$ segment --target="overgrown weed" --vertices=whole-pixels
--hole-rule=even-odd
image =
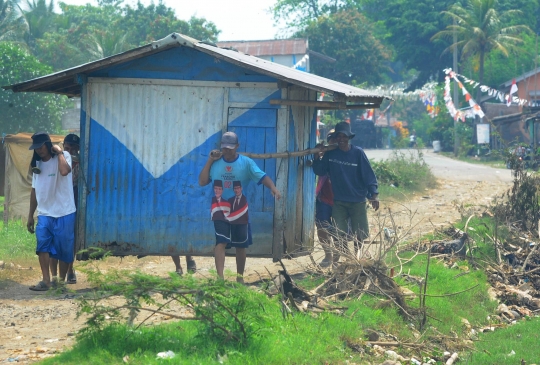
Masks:
[[[14,280],[33,276],[36,271],[39,271],[39,265],[35,251],[36,246],[35,235],[31,234],[27,231],[26,224],[20,220],[16,221],[9,221],[7,227],[2,220],[0,223],[0,256],[0,261],[4,261],[4,266],[0,273],[0,281]],[[29,270],[31,268],[36,270]]]
[[[426,189],[434,188],[437,186],[436,179],[431,170],[425,161],[421,150],[412,150],[405,152],[396,149],[392,154],[390,158],[380,161],[370,161],[377,177],[379,184],[383,186],[392,186],[406,192],[424,191]]]
[[[0,260],[7,261],[19,259],[29,259],[35,257],[35,252],[36,242],[35,235],[29,233],[24,222],[21,219],[16,221],[9,221],[7,226],[4,226],[3,220],[0,224],[0,241],[4,243],[0,247]]]

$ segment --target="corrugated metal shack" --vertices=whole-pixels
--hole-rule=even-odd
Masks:
[[[198,187],[198,177],[211,149],[218,148],[222,133],[230,129],[240,135],[240,151],[265,153],[302,150],[316,145],[316,109],[377,108],[385,97],[370,94],[360,89],[207,43],[201,42],[180,34],[174,33],[161,40],[120,54],[5,88],[18,92],[48,92],[81,97],[81,171],[79,184],[78,239],[79,248],[98,246],[112,251],[114,255],[167,255],[178,254],[211,255],[214,245],[214,232],[210,217],[211,187]],[[314,173],[304,164],[305,158],[254,160],[275,181],[284,198],[276,203],[268,190],[253,184],[243,191],[248,198],[254,242],[247,255],[280,259],[285,252],[293,255],[312,250],[314,235]],[[334,101],[317,101],[317,92],[333,95]]]

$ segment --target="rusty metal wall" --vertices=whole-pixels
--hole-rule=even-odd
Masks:
[[[258,57],[263,56],[291,55],[295,54],[299,54],[303,55],[307,53],[308,49],[308,39],[296,38],[298,39],[262,40],[264,41],[226,41],[217,43],[218,47],[227,48],[233,48],[243,53]]]

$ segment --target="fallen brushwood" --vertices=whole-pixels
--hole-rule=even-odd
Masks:
[[[433,244],[431,248],[431,253],[438,254],[455,254],[461,256],[465,256],[466,252],[466,248],[465,244],[468,239],[468,235],[464,232],[459,239],[448,241],[441,241],[443,242]]]
[[[497,297],[503,300],[507,304],[524,305],[534,310],[540,309],[540,299],[532,296],[532,295],[525,291],[520,290],[512,286],[500,283],[496,283],[495,286]]]
[[[273,294],[281,293],[283,302],[289,311],[292,309],[302,312],[307,311],[311,311],[316,313],[324,311],[339,311],[340,313],[348,309],[348,307],[331,305],[323,298],[315,293],[304,290],[295,283],[282,261],[279,261],[283,269],[278,272],[280,274],[273,278],[274,287],[278,290]]]

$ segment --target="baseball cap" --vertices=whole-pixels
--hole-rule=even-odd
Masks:
[[[333,129],[332,129],[328,132],[327,137],[327,141],[328,143],[330,139],[334,137],[335,130]]]
[[[34,150],[41,147],[42,146],[47,142],[51,142],[51,140],[49,136],[46,132],[38,132],[31,136],[32,140],[32,144],[29,148],[29,150]]]
[[[76,145],[80,145],[80,137],[75,134],[68,134],[64,139],[64,143],[74,144]]]
[[[227,148],[232,149],[236,148],[238,143],[238,139],[237,135],[233,132],[227,132],[225,133],[224,133],[221,139],[221,148]]]

